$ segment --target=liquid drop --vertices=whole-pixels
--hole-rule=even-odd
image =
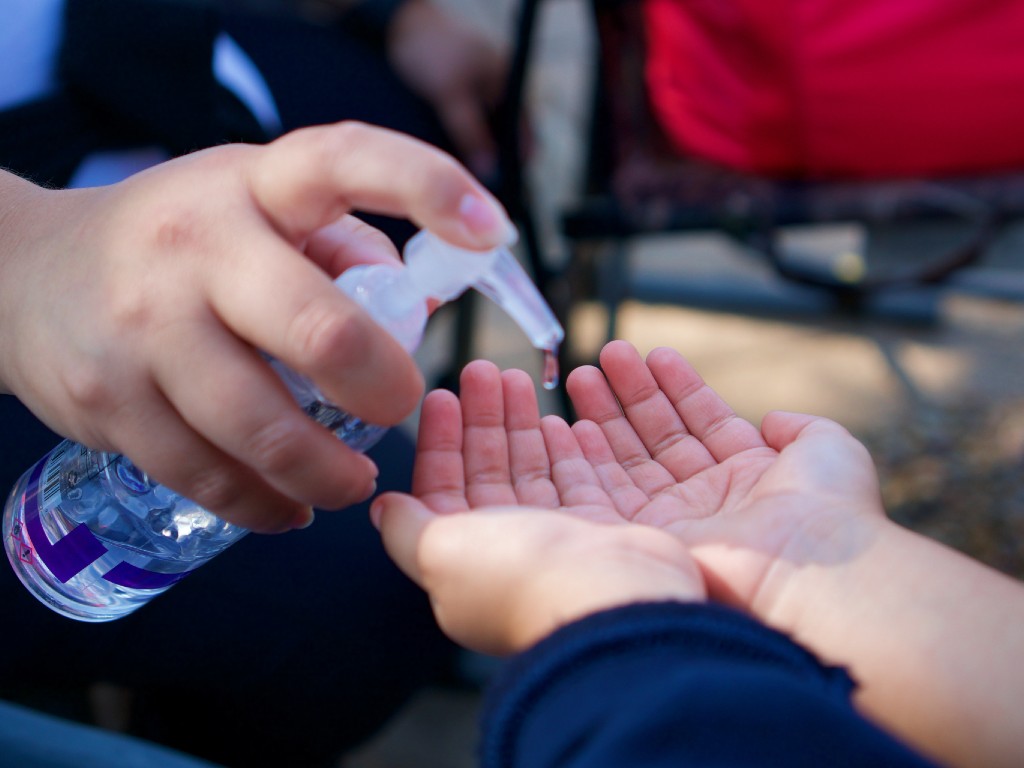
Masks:
[[[543,367],[542,384],[545,389],[550,391],[556,388],[559,382],[559,366],[557,354],[557,347],[543,350],[543,359],[544,363]]]

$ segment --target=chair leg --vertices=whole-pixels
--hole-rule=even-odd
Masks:
[[[476,325],[479,321],[479,310],[476,292],[471,290],[465,292],[450,308],[454,313],[454,330],[452,338],[451,354],[448,367],[441,372],[433,383],[434,387],[458,393],[461,371],[473,359],[475,331]]]
[[[597,364],[596,358],[587,351],[580,351],[575,334],[573,313],[582,301],[594,300],[600,303],[606,312],[605,329],[605,342],[614,339],[618,331],[618,313],[622,302],[629,295],[628,284],[630,251],[627,242],[616,240],[611,242],[569,241],[569,260],[556,276],[549,279],[548,297],[556,316],[565,330],[565,339],[559,351],[559,364],[563,381],[559,392],[564,415],[570,419],[574,418],[574,410],[564,386],[564,379],[575,367],[585,364]]]
[[[604,252],[599,262],[597,274],[597,297],[606,310],[606,321],[605,342],[613,340],[618,333],[618,313],[622,303],[629,296],[630,250],[628,241],[616,239],[604,248]]]

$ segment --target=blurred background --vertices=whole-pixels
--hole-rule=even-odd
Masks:
[[[682,186],[662,143],[603,145],[603,135],[633,128],[632,138],[648,139],[629,77],[637,55],[618,17],[597,26],[591,0],[430,0],[512,57],[522,90],[521,109],[499,114],[493,126],[511,153],[486,177],[522,225],[517,254],[542,284],[570,332],[562,368],[592,362],[609,336],[630,340],[643,354],[660,345],[677,348],[742,416],[757,424],[769,409],[818,413],[837,420],[868,445],[878,467],[886,506],[893,518],[1017,578],[1024,577],[1024,288],[1024,185],[1017,179],[958,179],[954,183],[798,188],[694,167]],[[371,741],[340,759],[337,768],[462,768],[474,765],[475,725],[482,689],[496,661],[465,654],[458,676],[415,695]],[[561,393],[540,391],[541,356],[502,311],[483,300],[445,309],[434,318],[417,358],[429,381],[451,385],[459,363],[478,356],[534,374],[544,412],[568,414]],[[331,25],[328,0],[217,0],[224,8],[278,20],[298,12]],[[331,114],[336,94],[315,91],[313,73],[296,59],[287,80]],[[618,54],[619,98],[595,102],[595,87],[606,78],[609,43]],[[620,195],[617,207],[596,195],[595,179],[610,179]],[[244,39],[274,43],[263,29],[239,27]],[[531,45],[522,48],[524,8],[530,9]],[[385,101],[366,106],[365,119],[392,106]],[[344,75],[358,87],[363,71],[355,67]],[[276,92],[286,114],[290,93]],[[114,690],[107,711],[124,702]],[[401,428],[415,434],[416,415]],[[617,162],[632,173],[608,173]],[[414,660],[419,649],[411,642],[405,652]]]
[[[868,445],[878,466],[887,508],[894,518],[1017,577],[1024,577],[1024,301],[992,291],[945,288],[925,292],[923,313],[818,311],[815,304],[770,305],[770,311],[746,311],[733,300],[717,305],[703,293],[687,307],[688,286],[712,269],[722,281],[749,287],[750,295],[774,297],[778,279],[771,269],[723,234],[696,232],[632,238],[629,247],[635,286],[659,286],[661,295],[678,289],[671,303],[626,298],[619,309],[616,335],[632,342],[643,352],[664,344],[681,351],[740,414],[757,424],[768,409],[785,409],[826,415],[842,423]],[[557,265],[569,258],[558,214],[581,196],[586,175],[589,105],[595,62],[596,35],[587,0],[556,0],[540,4],[525,103],[531,119],[526,170],[531,208],[536,214],[544,258]],[[471,766],[476,693],[434,690],[417,699],[379,740],[343,764],[352,768]],[[482,303],[473,354],[539,374],[539,357],[500,311]],[[991,266],[994,283],[1016,289],[1024,272],[1024,229],[1010,224],[990,243],[979,274]],[[516,0],[440,0],[499,40],[511,41],[518,18]],[[606,333],[607,313],[599,300],[575,303],[570,318],[579,359],[593,359]],[[452,318],[440,317],[419,357],[425,370],[441,370],[447,361]],[[813,232],[842,250],[849,230],[824,227]],[[927,238],[912,239],[898,246],[905,259],[930,248]],[[558,399],[541,391],[545,409],[560,412]]]

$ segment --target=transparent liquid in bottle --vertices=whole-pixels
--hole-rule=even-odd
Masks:
[[[226,523],[201,507],[151,480],[122,455],[92,450],[71,441],[64,441],[21,477],[13,489],[4,512],[5,549],[21,582],[45,603],[61,614],[86,621],[105,621],[125,615],[162,592],[246,534],[245,529]]]
[[[244,536],[248,530],[222,520],[200,506],[152,480],[123,455],[92,450],[72,441],[64,441],[21,477],[11,493],[3,515],[4,544],[10,561],[21,582],[46,604],[63,615],[86,621],[110,621],[134,611]],[[274,364],[306,413],[356,450],[366,451],[386,432],[386,428],[368,424],[325,401],[310,382]]]

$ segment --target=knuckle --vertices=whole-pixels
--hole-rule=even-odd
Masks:
[[[346,120],[337,124],[334,130],[324,131],[323,136],[329,141],[329,145],[334,148],[335,144],[347,149],[350,144],[357,145],[365,141],[369,134],[380,131],[363,122],[355,120]]]
[[[323,368],[329,364],[351,366],[363,365],[370,358],[372,347],[372,333],[368,319],[354,308],[339,311],[333,302],[314,301],[302,309],[293,321],[288,340],[289,346],[294,351],[299,369],[315,371]]]
[[[344,120],[333,126],[329,126],[322,130],[323,146],[325,150],[333,155],[340,153],[345,154],[349,153],[355,148],[365,146],[366,142],[372,141],[374,137],[387,132],[386,129],[357,120]]]
[[[89,411],[105,411],[113,409],[118,389],[112,384],[109,369],[99,361],[81,361],[64,373],[64,388],[70,401],[78,410]]]
[[[331,167],[338,158],[343,158],[365,143],[369,134],[375,130],[368,125],[357,121],[344,121],[328,126],[318,126],[303,128],[292,132],[276,142],[282,144],[294,143],[315,158],[322,167]]]
[[[149,292],[145,290],[123,291],[111,299],[108,305],[108,320],[112,328],[112,338],[127,339],[136,335],[153,325],[156,312],[156,307]]]
[[[161,252],[179,252],[190,247],[196,239],[197,226],[196,215],[192,211],[179,206],[159,213],[152,223],[150,237],[153,243]]]
[[[132,199],[120,216],[131,217],[133,235],[131,241],[134,251],[145,251],[147,258],[160,257],[177,259],[201,237],[203,220],[205,208],[187,195],[188,191],[181,189],[176,185],[168,183],[163,192],[150,186],[132,187],[122,193],[126,195],[132,195]]]
[[[243,490],[243,486],[236,474],[222,466],[207,466],[195,471],[184,483],[186,497],[205,509],[216,512],[232,506]]]
[[[426,164],[422,172],[416,176],[417,190],[422,199],[433,200],[439,210],[456,210],[467,190],[468,180],[460,165],[450,156],[438,153],[433,155],[430,162]]]
[[[304,441],[304,426],[289,418],[275,420],[262,425],[251,434],[245,444],[246,454],[253,465],[259,472],[269,474],[283,473],[293,468],[299,460],[299,454]]]

